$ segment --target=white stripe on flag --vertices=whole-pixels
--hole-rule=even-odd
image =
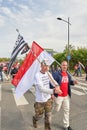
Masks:
[[[17,98],[21,97],[27,90],[31,88],[34,82],[34,76],[35,74],[38,70],[40,65],[38,61],[36,60],[32,65],[27,71],[22,78],[17,86],[15,93]]]

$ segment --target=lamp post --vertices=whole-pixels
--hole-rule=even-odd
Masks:
[[[68,63],[68,71],[69,69],[69,61],[71,57],[70,58],[70,53],[69,46],[70,36],[69,25],[71,25],[70,20],[69,22],[69,18],[68,16],[68,21],[67,21],[63,19],[58,17],[57,20],[61,20],[67,23],[68,27],[68,53],[67,57]]]

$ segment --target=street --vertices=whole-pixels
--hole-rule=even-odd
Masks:
[[[24,94],[24,96],[19,99],[16,99],[14,91],[14,87],[12,85],[9,81],[5,81],[4,83],[0,82],[0,130],[44,130],[44,118],[38,122],[38,128],[33,128],[32,121],[32,117],[34,113],[34,107],[33,109],[34,99],[34,87],[32,87],[29,91]],[[87,130],[87,82],[84,77],[78,77],[77,79],[79,82],[79,84],[74,87],[72,85],[72,93],[70,114],[70,124],[73,129],[74,130]],[[56,113],[54,109],[55,103],[53,107],[52,118],[52,130],[63,130],[62,119],[63,114],[61,109],[60,112]]]

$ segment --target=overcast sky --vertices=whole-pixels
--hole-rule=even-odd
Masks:
[[[29,46],[31,46],[32,42],[35,41],[42,47],[45,48],[49,48],[55,50],[53,51],[61,52],[64,50],[65,46],[67,43],[67,38],[68,24],[63,21],[57,20],[57,17],[61,17],[63,19],[67,21],[69,16],[71,25],[70,26],[70,44],[74,45],[75,47],[79,46],[80,47],[87,47],[87,0],[0,0],[0,57],[10,57],[13,48],[18,34],[15,29],[19,29],[20,33],[24,38],[27,43],[28,41]]]

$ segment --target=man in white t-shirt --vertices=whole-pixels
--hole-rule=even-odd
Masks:
[[[51,114],[53,102],[53,98],[52,100],[51,95],[55,93],[60,93],[61,95],[62,91],[60,89],[58,84],[53,78],[49,71],[49,65],[47,60],[46,59],[42,61],[41,64],[41,68],[40,72],[36,73],[35,78],[35,102],[34,106],[35,110],[35,115],[33,117],[33,124],[34,128],[37,128],[37,122],[41,117],[42,119],[43,113],[44,115],[44,129],[47,130],[51,130],[51,125],[50,127],[51,119]],[[54,87],[53,89],[50,89],[50,81]]]

